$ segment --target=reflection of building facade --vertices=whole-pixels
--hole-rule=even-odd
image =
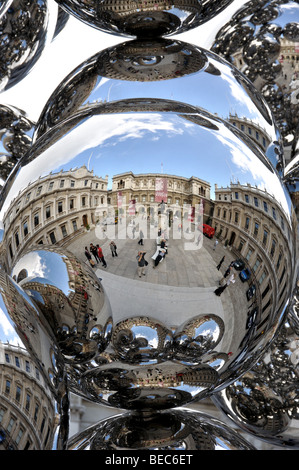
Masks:
[[[172,211],[176,212],[176,206],[178,212],[182,215],[183,206],[186,205],[193,207],[202,203],[204,211],[204,220],[210,216],[211,205],[210,196],[210,183],[193,176],[189,178],[164,174],[138,174],[136,175],[131,172],[126,172],[113,177],[112,190],[109,194],[110,203],[116,208],[124,207],[128,207],[132,200],[136,206],[136,210],[143,207],[148,216],[150,213],[150,208],[157,203],[157,180],[164,181],[165,185],[163,201],[167,205],[166,208],[171,207]],[[121,197],[121,207],[119,203]]]
[[[236,114],[230,114],[229,121],[237,128],[243,132],[249,137],[264,151],[267,149],[270,143],[270,140],[265,130],[264,130],[257,124],[252,121],[247,119],[243,117],[241,118]]]
[[[25,349],[21,347],[0,343],[0,369],[1,373],[0,392],[1,396],[0,411],[0,449],[5,450],[9,449],[14,450],[49,450],[52,448],[55,410],[49,394],[48,395],[39,370],[33,362]]]
[[[197,0],[177,0],[173,1],[167,0],[155,0],[141,1],[143,0],[125,2],[125,3],[121,0],[116,1],[114,0],[106,0],[105,2],[101,2],[97,8],[98,12],[106,13],[107,11],[112,12],[120,16],[127,16],[135,13],[138,11],[148,12],[155,11],[159,11],[170,10],[174,7],[180,6],[180,8],[184,8],[191,11],[198,12],[199,7]]]
[[[213,224],[217,235],[243,259],[252,273],[251,283],[253,281],[260,293],[259,299],[260,301],[261,315],[258,328],[262,328],[266,323],[269,316],[272,312],[273,308],[278,307],[275,311],[279,311],[285,303],[288,295],[288,286],[291,281],[290,276],[293,254],[291,250],[292,244],[290,238],[289,224],[285,219],[282,209],[270,194],[251,185],[242,185],[238,183],[225,188],[219,188],[215,184],[215,202]]]
[[[97,205],[107,205],[107,194],[108,176],[104,179],[95,175],[84,166],[75,170],[52,174],[40,179],[26,188],[12,203],[4,217],[3,223],[6,230],[6,243],[7,249],[6,260],[10,266],[19,252],[31,244],[61,244],[68,241],[74,234],[88,226],[96,223],[95,216],[95,210]]]

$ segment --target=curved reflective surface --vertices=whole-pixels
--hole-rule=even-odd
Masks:
[[[57,88],[47,102],[38,121],[34,138],[38,138],[51,128],[80,111],[85,111],[90,107],[109,102],[146,98],[153,100],[162,99],[188,104],[213,114],[218,119],[224,120],[234,125],[241,138],[250,146],[255,146],[264,153],[280,173],[284,166],[284,159],[278,130],[275,125],[269,108],[266,102],[247,79],[241,73],[215,54],[195,46],[180,41],[160,38],[162,39],[129,41],[103,50],[78,66]]]
[[[254,367],[226,389],[212,397],[215,404],[242,429],[259,438],[282,447],[299,448],[299,433],[297,432],[299,415],[298,410],[298,323],[298,288],[297,286],[290,311],[287,318],[268,351]]]
[[[1,76],[0,85],[0,91],[6,90],[17,83],[25,77],[36,63],[48,43],[52,40],[58,19],[57,12],[58,8],[55,3],[50,3],[46,0],[36,0],[29,2],[22,0],[13,0],[8,8],[0,18],[0,46],[1,50],[0,65]]]
[[[22,287],[42,312],[50,327],[60,349],[65,362],[72,364],[87,362],[106,349],[111,337],[112,321],[110,304],[98,279],[93,273],[69,251],[47,246],[39,248],[32,248],[19,257],[10,274]]]
[[[28,281],[21,275],[27,248],[35,244],[51,245],[69,259],[71,253],[100,279],[110,302],[115,326],[113,341],[103,344],[102,353],[92,359],[69,362],[67,367],[71,389],[95,402],[123,408],[146,410],[180,406],[195,399],[201,399],[223,388],[250,369],[271,341],[285,311],[294,282],[296,217],[288,192],[268,158],[233,125],[197,108],[170,100],[152,99],[132,99],[92,106],[62,121],[41,136],[14,169],[1,193],[1,218],[4,224],[2,262],[24,288]],[[39,263],[33,256],[35,246],[28,259],[38,273]],[[50,291],[44,299],[53,304]],[[77,326],[72,319],[69,327]],[[58,281],[54,276],[50,285]],[[63,354],[64,343],[59,343]]]
[[[153,414],[147,417],[131,414],[118,415],[104,420],[71,438],[69,442],[69,450],[169,450],[254,450],[254,447],[234,431],[228,428],[225,424],[202,413],[191,411],[187,409],[181,409]],[[187,463],[186,456],[182,456],[180,464]],[[179,464],[180,456],[176,457]]]
[[[0,392],[1,398],[1,417],[0,429],[1,441],[0,446],[2,450],[62,450],[66,448],[68,436],[69,418],[69,406],[66,377],[59,348],[41,312],[25,291],[1,269],[0,278],[0,361],[2,379]]]
[[[280,130],[287,141],[295,138],[298,124],[298,59],[297,44],[299,36],[298,20],[299,12],[299,4],[294,1],[277,1],[257,2],[253,1],[249,2],[233,15],[230,21],[221,28],[211,49],[232,63],[246,75],[263,95],[269,104],[272,110]]]
[[[211,0],[191,0],[183,2],[176,0],[169,1],[161,0],[146,2],[138,1],[134,2],[122,0],[103,0],[100,2],[93,0],[86,2],[82,0],[77,1],[69,0],[56,0],[59,5],[69,13],[91,26],[110,33],[125,36],[148,37],[153,37],[183,32],[195,27],[209,20],[214,17],[231,3],[231,0],[223,0],[219,1]]]
[[[0,134],[1,138],[0,161],[0,176],[1,186],[3,185],[9,174],[17,162],[26,152],[30,147],[32,143],[32,138],[35,126],[35,123],[29,120],[25,112],[12,106],[5,105],[1,104],[0,107],[0,121],[1,125]]]

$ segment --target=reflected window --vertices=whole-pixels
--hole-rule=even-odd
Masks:
[[[270,290],[271,288],[270,284],[269,282],[267,286],[262,293],[262,299],[264,299],[267,294]]]
[[[226,210],[224,210],[223,213],[223,219],[226,219]]]
[[[250,203],[250,199],[248,194],[245,194],[245,201],[246,203]]]
[[[237,211],[235,214],[235,223],[238,223],[239,219],[239,214]]]
[[[25,203],[29,202],[31,196],[31,192],[30,192],[28,193],[27,194],[25,199]]]
[[[26,372],[30,373],[30,364],[28,360],[26,360],[25,363]]]
[[[17,445],[19,444],[22,437],[24,431],[22,430],[24,429],[20,429],[15,439],[15,441]]]
[[[245,224],[245,229],[248,230],[249,229],[250,219],[249,217],[246,217]]]
[[[20,362],[19,357],[15,356],[15,365],[20,368]]]
[[[77,223],[77,221],[75,220],[72,221],[73,229],[74,231],[78,230]]]
[[[1,423],[5,414],[5,410],[4,409],[0,409],[0,423]]]
[[[248,132],[250,136],[252,134],[252,130],[249,126],[248,128]]]
[[[253,270],[255,273],[258,268],[261,262],[262,261],[258,258],[257,258],[253,267]]]
[[[50,218],[51,216],[51,210],[50,206],[47,206],[45,210],[46,219]]]
[[[262,275],[260,277],[258,283],[259,281],[259,285],[260,283],[261,285],[264,280],[266,276],[267,275],[265,271],[263,271]]]
[[[15,241],[17,248],[19,245],[19,236],[17,231],[15,234]]]
[[[49,233],[49,236],[52,244],[55,244],[56,243],[56,239],[54,231],[53,231]]]
[[[87,178],[84,182],[84,186],[87,186],[88,184],[88,182]]]
[[[20,402],[21,396],[21,388],[22,387],[18,386],[16,388],[16,396],[15,398],[17,402]]]
[[[281,217],[281,226],[284,231],[284,220],[282,216]]]
[[[35,227],[39,225],[39,215],[38,213],[34,215],[34,225]]]
[[[268,231],[266,230],[264,230],[263,241],[263,245],[266,245],[268,237]]]
[[[10,379],[9,381],[7,378],[5,386],[5,393],[8,394],[10,393],[11,385]]]
[[[49,187],[48,190],[51,191],[52,190],[54,185],[54,181],[53,181],[49,183]]]
[[[13,253],[11,244],[9,244],[9,253],[12,260],[13,257]]]
[[[74,198],[70,199],[69,204],[69,206],[70,210],[74,208],[74,199],[72,199]]]
[[[70,187],[73,187],[71,188],[75,187],[75,182],[76,181],[72,180],[70,182]]]
[[[256,139],[259,140],[259,133],[260,132],[256,131]]]
[[[63,237],[67,237],[67,232],[66,227],[67,226],[63,225],[62,224],[61,229]]]
[[[235,199],[239,199],[239,193],[237,192],[235,192]]]
[[[35,407],[34,414],[34,420],[36,423],[38,416],[39,408],[39,404],[37,403]]]
[[[266,201],[263,201],[264,211],[267,212],[268,212],[268,206]]]
[[[275,221],[277,219],[276,215],[276,211],[274,207],[272,209],[272,215]]]
[[[257,197],[254,197],[254,205],[257,207],[259,207],[259,201]]]
[[[30,410],[31,396],[28,392],[26,395],[26,399],[25,408],[28,412]]]
[[[7,428],[6,428],[8,433],[11,433],[13,427],[15,423],[16,422],[14,418],[11,418],[8,424]]]
[[[256,221],[255,223],[254,230],[254,235],[257,236],[258,234],[259,229],[259,225]]]
[[[37,188],[36,195],[36,196],[40,195],[40,194],[42,190],[42,186],[40,186]]]
[[[60,188],[63,188],[64,187],[64,183],[65,181],[64,180],[60,180]]]
[[[41,425],[40,432],[42,435],[43,432],[46,420],[45,416],[44,415]]]
[[[24,236],[25,238],[28,234],[28,225],[27,220],[23,225],[23,230]]]
[[[272,242],[270,254],[273,258],[274,255],[276,246],[276,241],[274,240],[272,240]]]
[[[60,201],[58,203],[58,213],[62,213],[63,211],[63,203],[64,202]]]
[[[8,353],[5,353],[5,359],[7,363],[10,363],[10,357]]]
[[[86,198],[87,197],[83,196],[81,202],[82,200],[82,206],[83,208],[86,204]]]
[[[250,248],[249,247],[246,257],[246,259],[249,260],[253,252],[254,251]]]

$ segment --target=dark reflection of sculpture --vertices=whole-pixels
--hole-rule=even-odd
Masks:
[[[0,105],[0,127],[1,125],[0,134],[1,143],[0,160],[0,177],[3,182],[6,180],[10,172],[16,163],[25,153],[30,147],[32,143],[32,137],[35,124],[28,119],[25,112],[14,107],[5,105]]]
[[[68,436],[68,399],[66,377],[59,349],[40,312],[23,289],[1,270],[0,277],[0,324],[1,370],[2,374],[1,389],[1,421],[0,425],[1,443],[1,449],[7,449],[65,449]]]
[[[0,36],[1,46],[0,69],[0,90],[5,90],[13,86],[25,77],[39,59],[45,47],[52,38],[54,31],[54,27],[58,19],[57,12],[57,7],[54,5],[50,7],[48,0],[33,1],[29,3],[25,0],[13,0],[10,6],[0,18],[1,29]]]
[[[202,114],[204,109],[219,119],[235,123],[240,135],[251,145],[257,146],[277,170],[281,171],[284,166],[284,160],[279,136],[265,101],[257,93],[250,81],[218,56],[201,48],[176,40],[159,38],[145,41],[137,40],[124,43],[105,49],[78,66],[57,88],[47,102],[37,123],[34,139],[38,138],[48,130],[79,111],[85,111],[96,105],[113,103],[121,108],[122,100],[130,100],[131,103],[138,98],[149,98],[153,101],[160,99],[174,101],[177,110],[178,102],[188,104],[194,108],[199,107]],[[230,102],[234,102],[235,117],[233,116]],[[235,95],[240,96],[236,101]]]
[[[214,402],[239,426],[244,430],[262,439],[283,447],[294,448],[299,448],[299,437],[296,431],[298,418],[298,346],[299,342],[298,331],[298,318],[297,314],[298,306],[298,285],[294,293],[294,295],[290,311],[282,327],[272,343],[270,348],[251,370],[220,393],[213,396]]]
[[[186,31],[199,25],[216,15],[231,3],[231,0],[224,0],[218,1],[210,0],[206,1],[198,0],[189,0],[182,2],[178,0],[159,0],[143,2],[143,1],[126,2],[115,0],[111,1],[104,0],[100,2],[93,0],[87,2],[82,0],[74,2],[73,0],[56,0],[59,5],[71,14],[90,25],[99,29],[118,35],[128,35],[142,37],[150,37]]]
[[[298,72],[297,68],[298,54],[296,45],[299,37],[298,20],[299,9],[297,1],[277,1],[273,0],[261,3],[252,1],[247,3],[237,11],[229,22],[221,28],[211,49],[231,62],[247,76],[266,99],[275,117],[280,130],[287,144],[295,138],[298,121]]]
[[[203,450],[214,450],[218,449],[229,450],[253,450],[255,449],[238,434],[230,429],[223,423],[204,414],[185,409],[168,411],[157,414],[152,414],[145,418],[132,414],[125,414],[109,418],[79,434],[72,437],[69,443],[69,450],[83,450],[88,447],[92,450],[152,450],[161,449],[170,451]],[[173,461],[183,464],[188,462],[178,455]],[[171,457],[170,457],[167,463],[171,463]]]

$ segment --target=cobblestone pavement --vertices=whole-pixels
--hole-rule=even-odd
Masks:
[[[247,314],[247,300],[245,294],[249,284],[240,282],[238,272],[234,270],[236,282],[228,287],[219,298],[214,291],[231,261],[235,259],[234,255],[220,243],[213,251],[214,241],[204,237],[202,247],[198,250],[184,251],[183,246],[183,240],[175,240],[171,238],[168,242],[168,253],[163,261],[154,270],[152,257],[156,250],[156,240],[150,239],[144,239],[144,246],[138,245],[138,238],[116,239],[118,257],[112,257],[109,246],[110,240],[106,239],[98,240],[95,234],[95,230],[90,230],[71,242],[67,247],[71,251],[84,262],[88,263],[84,253],[84,247],[92,243],[101,245],[107,264],[106,270],[100,262],[93,268],[100,279],[110,300],[115,321],[128,317],[139,315],[145,315],[157,318],[169,326],[176,327],[192,317],[207,313],[212,313],[221,317],[225,324],[226,332],[230,332],[223,341],[230,342],[234,336],[234,345],[239,344],[244,337]],[[137,271],[137,262],[136,257],[139,249],[146,251],[146,258],[149,263],[146,269],[146,275],[139,278]],[[219,343],[218,351],[230,349],[230,344]],[[224,255],[225,259],[219,272],[216,267]]]

